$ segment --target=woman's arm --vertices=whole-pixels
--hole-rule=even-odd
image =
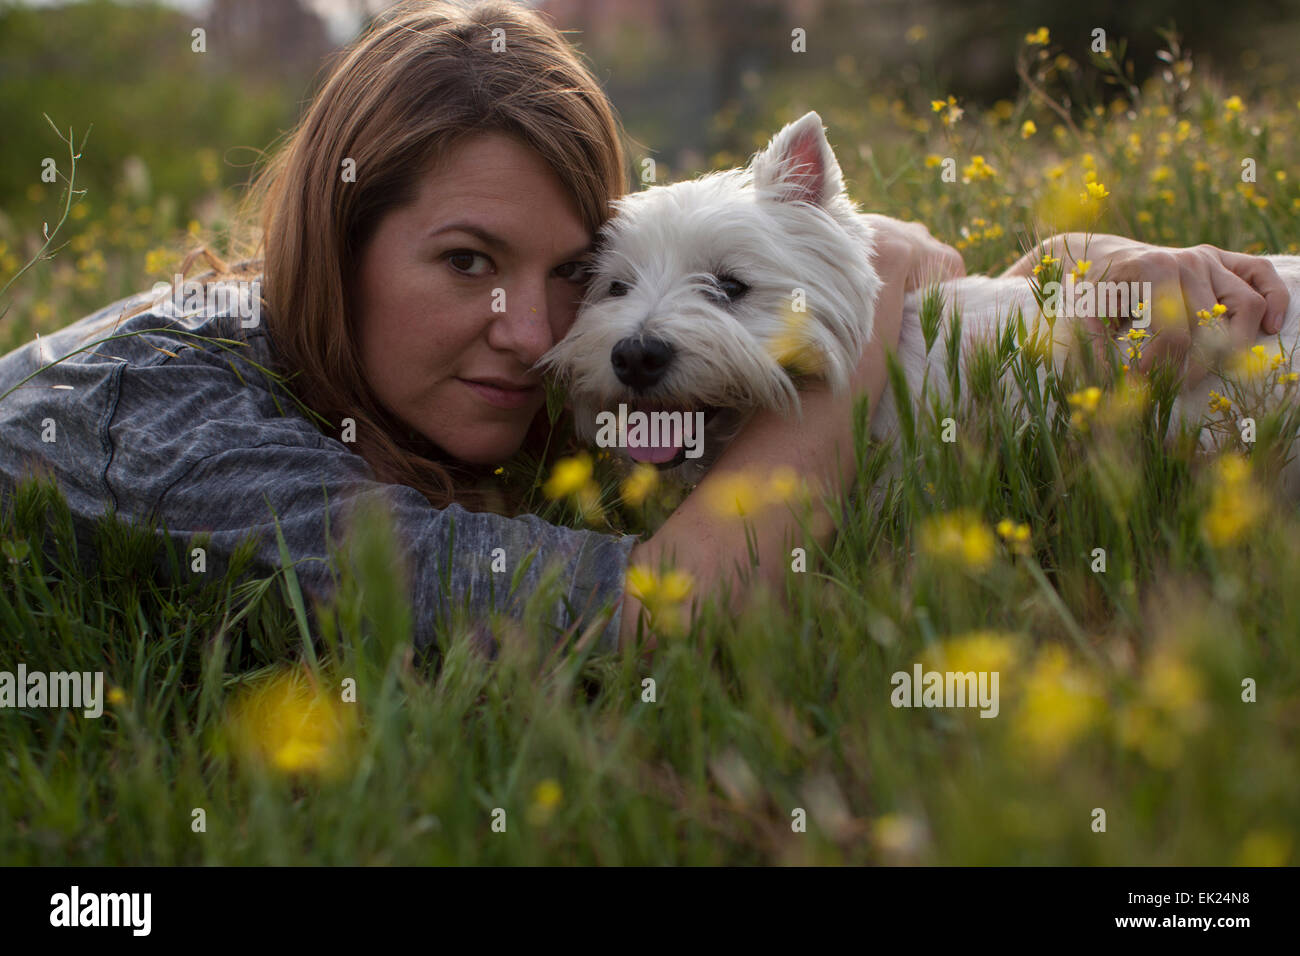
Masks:
[[[812,492],[814,512],[810,527],[817,543],[828,542],[834,525],[817,492],[824,492],[834,501],[855,473],[853,417],[854,396],[867,395],[876,409],[886,382],[885,350],[897,348],[906,277],[916,273],[921,256],[915,240],[878,228],[875,265],[883,281],[875,312],[874,334],[855,373],[851,395],[835,395],[819,384],[801,392],[802,418],[795,422],[768,410],[755,415],[694,490],[652,537],[632,548],[628,565],[647,565],[656,572],[662,563],[687,572],[695,582],[694,596],[701,597],[730,582],[732,608],[738,612],[751,581],[747,571],[749,548],[743,521],[714,514],[707,504],[711,490],[739,477],[765,476],[779,468],[792,469],[806,478]],[[810,547],[792,509],[776,504],[746,519],[753,529],[760,579],[779,589],[793,546]],[[624,598],[620,635],[622,644],[635,639],[642,605],[630,591]],[[943,254],[929,258],[951,261],[951,249],[929,239]]]
[[[1157,360],[1181,362],[1190,355],[1197,326],[1196,313],[1223,303],[1232,349],[1239,350],[1253,345],[1261,331],[1270,335],[1279,332],[1289,304],[1289,292],[1269,260],[1260,257],[1227,251],[1205,244],[1187,248],[1161,247],[1110,234],[1075,233],[1057,234],[1039,243],[1001,275],[1028,277],[1046,252],[1061,259],[1066,273],[1075,269],[1081,259],[1088,262],[1086,277],[1092,281],[1150,282],[1157,302],[1148,304],[1154,332],[1161,332],[1144,352],[1139,370],[1146,373]],[[1094,336],[1094,346],[1100,351],[1108,330],[1101,320],[1089,316],[1080,320]],[[1187,370],[1187,384],[1195,385],[1207,371],[1204,359],[1193,355]]]

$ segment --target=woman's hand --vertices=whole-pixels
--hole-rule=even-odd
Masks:
[[[899,220],[877,214],[866,214],[865,217],[873,229],[877,252],[876,257],[876,269],[886,280],[890,277],[881,267],[881,256],[887,256],[891,267],[900,267],[905,291],[910,291],[932,281],[940,281],[966,275],[964,261],[955,248],[934,238],[924,224]]]
[[[1289,292],[1269,260],[1205,245],[1183,248],[1161,247],[1114,235],[1085,236],[1076,233],[1052,238],[1003,274],[1029,274],[1037,260],[1030,259],[1046,251],[1061,258],[1066,272],[1071,271],[1079,259],[1088,260],[1087,278],[1119,282],[1151,282],[1153,303],[1146,303],[1154,337],[1143,353],[1137,370],[1146,374],[1156,362],[1187,363],[1185,384],[1195,386],[1208,372],[1207,356],[1201,354],[1197,312],[1222,304],[1227,309],[1223,316],[1231,350],[1240,350],[1253,345],[1261,331],[1269,335],[1279,332],[1289,304]],[[1099,357],[1104,356],[1107,338],[1113,331],[1104,319],[1091,317],[1080,320],[1094,336],[1093,343]]]

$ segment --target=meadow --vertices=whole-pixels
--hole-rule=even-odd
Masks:
[[[291,566],[260,576],[236,560],[226,580],[161,579],[151,529],[104,521],[96,536],[97,566],[84,568],[57,487],[28,483],[0,516],[0,671],[103,670],[108,702],[101,720],[70,710],[7,710],[0,719],[0,861],[9,864],[1294,864],[1300,808],[1300,520],[1273,487],[1296,430],[1295,416],[1251,407],[1262,382],[1291,374],[1289,360],[1241,364],[1240,386],[1214,410],[1226,448],[1206,456],[1190,435],[1162,440],[1176,383],[1162,375],[1145,382],[1119,368],[1132,341],[1115,344],[1108,376],[1074,365],[1039,388],[1035,342],[1010,335],[973,361],[952,406],[926,405],[889,448],[859,441],[859,484],[875,487],[892,461],[903,464],[868,506],[844,510],[833,546],[788,573],[784,598],[761,592],[738,617],[705,603],[689,622],[690,578],[638,569],[631,579],[665,632],[654,655],[593,653],[580,634],[554,649],[538,638],[544,591],[521,622],[494,622],[502,654],[492,662],[473,652],[465,619],[450,621],[435,660],[415,660],[392,534],[381,519],[364,523],[313,634]],[[1247,99],[1198,71],[1172,38],[1151,81],[1130,83],[1121,50],[1082,64],[1057,51],[1045,29],[1024,37],[1020,96],[979,110],[936,88],[896,95],[866,88],[848,60],[818,82],[774,89],[740,131],[758,148],[782,122],[815,107],[823,117],[855,198],[872,211],[919,221],[963,252],[969,272],[1004,269],[1034,236],[1077,228],[1181,246],[1207,242],[1244,252],[1300,252],[1300,93]],[[78,204],[56,186],[32,185],[29,198],[58,230],[47,252],[0,295],[6,350],[172,274],[187,247],[221,233],[233,211],[214,187],[205,220],[186,221],[139,177]],[[502,467],[502,479],[532,487],[535,511],[559,523],[639,533],[658,524],[684,492],[561,438],[567,457],[550,471],[522,458]],[[1000,672],[1000,713],[892,706],[892,674],[927,668]],[[732,488],[714,504],[736,518],[798,498],[798,475],[766,475]],[[0,236],[0,278],[15,277],[44,243],[10,224]],[[1231,422],[1255,414],[1258,440],[1243,444]],[[198,174],[217,183],[216,155],[198,158]],[[939,421],[958,420],[961,440],[943,442]],[[743,161],[742,151],[711,155],[712,167]],[[997,382],[1009,368],[1017,386],[1004,396]],[[741,118],[722,112],[714,122],[735,131]]]

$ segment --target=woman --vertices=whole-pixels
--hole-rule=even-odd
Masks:
[[[863,355],[849,396],[808,388],[801,423],[759,414],[658,532],[646,540],[555,527],[535,517],[492,514],[471,484],[544,433],[545,397],[532,365],[570,327],[582,289],[582,262],[625,181],[619,126],[597,83],[556,31],[524,7],[490,2],[465,9],[417,2],[398,7],[342,55],[294,134],[258,184],[265,244],[260,292],[242,285],[238,302],[177,319],[166,306],[129,298],[0,360],[0,394],[23,382],[0,405],[0,472],[9,488],[32,466],[47,467],[60,481],[85,546],[89,528],[106,507],[135,520],[157,516],[171,535],[191,547],[206,534],[208,570],[218,570],[250,534],[262,568],[278,567],[277,524],[305,589],[322,598],[332,590],[328,541],[339,537],[356,505],[378,498],[388,505],[406,550],[419,648],[433,641],[435,623],[462,601],[480,621],[491,608],[515,614],[541,584],[544,568],[558,566],[563,587],[550,618],[556,629],[591,630],[605,649],[636,638],[641,605],[624,587],[629,566],[672,564],[693,576],[698,596],[721,590],[738,606],[752,580],[740,569],[751,548],[743,528],[714,516],[702,505],[712,487],[734,473],[790,467],[832,492],[853,475],[852,397],[866,394],[874,405],[884,389],[884,349],[896,347],[903,295],[918,275],[962,275],[961,257],[918,225],[879,218],[877,268],[883,279],[873,343]],[[754,517],[753,532],[760,577],[779,584],[790,547],[806,542],[793,513],[773,508]],[[1159,251],[1200,282],[1214,263],[1263,289],[1270,281],[1263,261],[1204,249]],[[1108,236],[1116,263],[1137,262],[1151,248]],[[47,363],[81,348],[108,323],[114,337],[26,380]],[[263,367],[292,377],[287,390],[260,372]],[[504,593],[534,548],[517,593]],[[1233,322],[1259,325],[1253,302]],[[814,536],[825,541],[832,523],[813,521]]]

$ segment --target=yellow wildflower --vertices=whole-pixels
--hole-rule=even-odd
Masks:
[[[1216,462],[1214,485],[1209,506],[1202,517],[1202,531],[1211,544],[1220,547],[1233,544],[1256,525],[1265,514],[1266,506],[1261,490],[1256,487],[1250,475],[1250,463],[1244,458],[1235,454],[1226,454]]]
[[[1020,658],[1019,641],[1016,635],[992,630],[976,630],[950,638],[922,655],[922,664],[929,669],[959,672],[1001,672],[1013,666]]]
[[[1013,725],[1015,733],[1030,756],[1048,764],[1056,763],[1073,743],[1097,723],[1104,711],[1104,704],[1094,681],[1087,673],[1071,667],[1067,654],[1060,646],[1048,645],[1039,655],[1024,684],[1024,696]]]
[[[921,550],[936,558],[965,566],[973,570],[982,570],[990,564],[994,556],[995,539],[989,530],[977,516],[967,510],[929,518],[921,528],[920,539]]]
[[[588,452],[581,452],[575,457],[562,459],[555,464],[551,476],[543,486],[543,492],[549,499],[554,500],[578,494],[591,481],[593,473],[593,460]]]
[[[564,791],[558,782],[550,777],[539,782],[534,789],[531,803],[526,814],[529,824],[536,826],[543,826],[551,820],[562,801]]]
[[[765,505],[765,496],[761,493],[759,483],[749,475],[735,472],[722,475],[714,475],[712,481],[705,483],[706,503],[714,513],[724,517],[743,518],[752,515]]]
[[[1030,549],[1031,530],[1027,524],[1017,523],[1008,518],[1003,518],[996,526],[997,533],[1015,553],[1028,554]]]
[[[639,507],[654,489],[659,481],[658,469],[648,463],[638,463],[631,472],[622,482],[620,488],[621,497],[624,502],[633,507]]]
[[[346,766],[346,750],[355,726],[355,710],[337,694],[325,692],[314,685],[308,673],[289,669],[248,691],[232,705],[227,724],[229,738],[240,755],[284,773],[332,773]]]

